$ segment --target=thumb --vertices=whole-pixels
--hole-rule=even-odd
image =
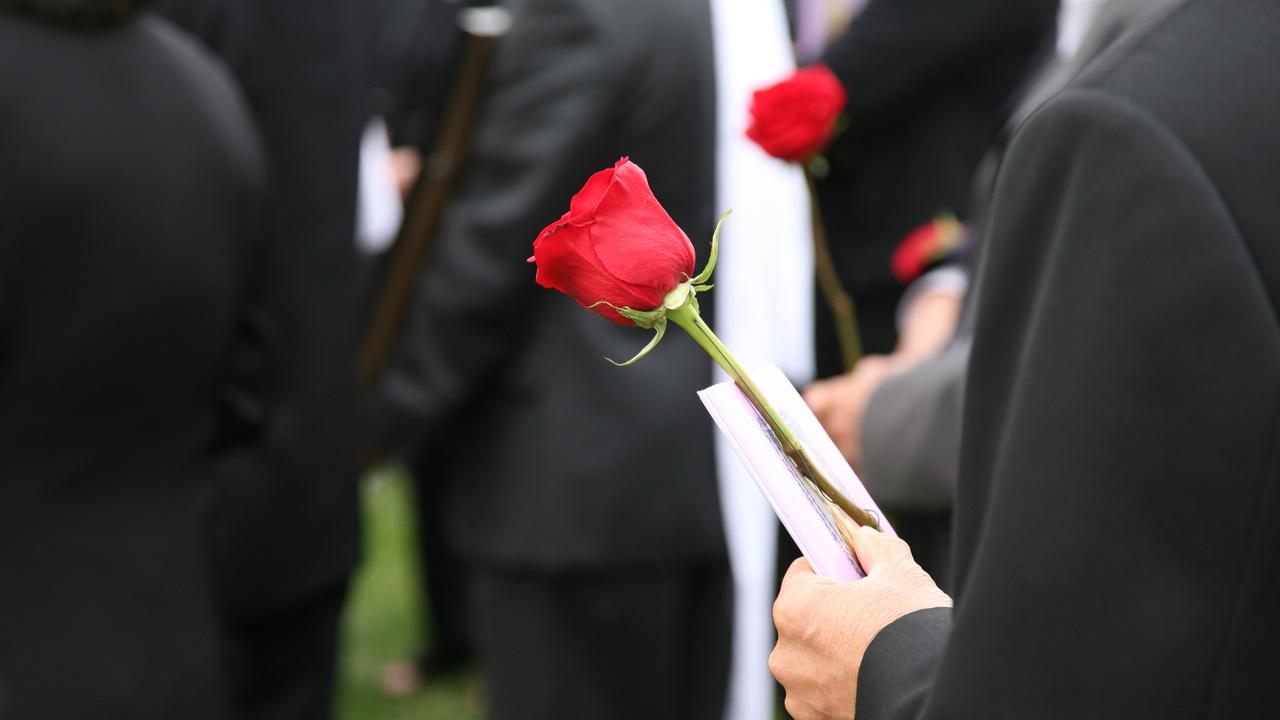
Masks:
[[[906,542],[882,532],[866,527],[859,527],[852,535],[851,544],[859,562],[869,575],[875,574],[877,567],[891,565],[901,562],[913,562],[911,551]]]

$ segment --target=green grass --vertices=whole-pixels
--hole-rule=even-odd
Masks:
[[[422,599],[415,554],[412,482],[400,472],[377,472],[366,478],[361,490],[365,527],[365,558],[358,572],[344,620],[337,706],[337,720],[483,720],[466,698],[474,678],[462,677],[441,681],[406,699],[389,698],[379,690],[378,679],[381,668],[388,662],[410,656],[419,649],[429,628],[423,627],[421,608]]]

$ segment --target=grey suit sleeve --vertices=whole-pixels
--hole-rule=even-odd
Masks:
[[[925,360],[907,372],[886,380],[872,395],[865,414],[861,438],[864,467],[863,479],[872,495],[884,507],[891,510],[924,512],[948,510],[952,507],[958,470],[961,414],[971,338],[959,338],[937,355]]]
[[[525,0],[517,5],[510,33],[503,38],[493,62],[481,116],[466,169],[441,226],[434,255],[420,271],[405,327],[380,386],[365,398],[362,417],[367,442],[398,457],[412,455],[423,438],[473,396],[506,355],[519,345],[529,316],[541,307],[533,267],[526,262],[537,233],[567,209],[570,198],[597,166],[611,95],[618,85],[604,24],[582,0]]]

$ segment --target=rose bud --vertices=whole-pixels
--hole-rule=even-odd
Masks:
[[[964,225],[951,215],[942,215],[909,233],[891,256],[891,270],[900,283],[907,285],[937,264],[962,243],[964,232]]]
[[[746,135],[771,156],[791,162],[807,163],[828,145],[836,129],[837,119],[844,108],[847,96],[843,85],[828,67],[819,64],[800,69],[783,81],[755,91],[750,108],[751,122]]]
[[[536,283],[565,293],[585,307],[619,324],[632,325],[637,323],[619,312],[620,307],[647,312],[660,307],[668,293],[690,280],[694,271],[695,251],[689,239],[654,197],[642,169],[624,157],[612,168],[595,173],[572,199],[568,213],[542,231],[533,244],[534,255],[528,260],[537,264]]]

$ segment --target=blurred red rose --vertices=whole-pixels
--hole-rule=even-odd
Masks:
[[[960,245],[965,227],[953,217],[945,214],[909,233],[891,256],[891,268],[894,275],[903,285],[909,284],[925,272],[931,266]]]
[[[834,132],[837,119],[845,106],[846,92],[840,81],[827,66],[819,64],[799,69],[790,77],[778,83],[755,91],[750,108],[751,122],[746,135],[774,157],[793,162],[806,163],[827,146]]]
[[[528,261],[537,263],[537,284],[564,292],[583,306],[621,325],[636,324],[601,302],[642,311],[657,309],[667,294],[694,274],[695,253],[691,242],[655,198],[641,168],[623,157],[611,168],[595,173],[572,199],[569,212],[543,230],[533,244],[534,255]]]

